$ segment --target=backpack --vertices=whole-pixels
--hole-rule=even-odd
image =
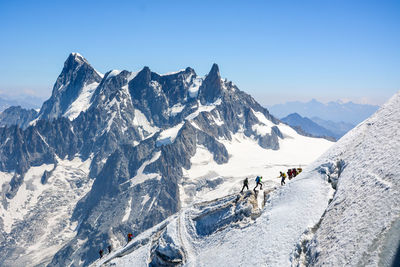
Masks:
[[[282,177],[285,178],[286,178],[286,174],[285,173],[281,173],[283,174]]]
[[[257,183],[261,180],[260,179],[258,175],[255,180]]]

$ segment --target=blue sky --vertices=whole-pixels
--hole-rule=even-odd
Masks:
[[[314,98],[324,101],[340,99],[349,99],[354,101],[381,104],[400,89],[400,1],[341,0],[295,1],[149,1],[10,1],[0,0],[0,92],[11,95],[23,93],[32,94],[46,98],[50,96],[53,85],[63,66],[65,60],[70,52],[80,52],[98,71],[105,72],[112,69],[138,70],[147,65],[155,72],[164,73],[192,66],[200,76],[206,74],[214,62],[219,64],[222,76],[231,80],[243,90],[251,94],[264,105],[296,100],[307,100]]]

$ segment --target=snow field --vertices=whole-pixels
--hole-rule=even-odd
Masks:
[[[228,163],[219,165],[213,160],[213,156],[207,149],[202,146],[198,146],[196,153],[191,159],[192,167],[188,170],[183,169],[184,177],[180,192],[181,201],[184,206],[191,203],[195,199],[198,201],[208,201],[222,196],[241,191],[243,180],[248,176],[250,190],[255,186],[255,177],[259,175],[263,176],[264,189],[271,188],[280,185],[279,171],[286,172],[288,168],[301,167],[305,167],[330,147],[333,143],[324,139],[319,139],[300,136],[289,131],[283,127],[283,132],[287,132],[292,134],[293,138],[286,138],[280,141],[280,148],[278,151],[262,149],[257,142],[241,133],[235,134],[231,141],[227,140],[220,140],[226,147],[230,156]],[[219,181],[220,184],[215,188],[211,188],[207,187],[203,190],[198,190],[202,183],[211,180]]]
[[[42,185],[40,181],[44,171],[49,171],[53,169],[54,165],[50,164],[51,165],[43,165],[39,167],[31,167],[28,171],[25,176],[24,183],[20,187],[17,193],[13,199],[9,200],[4,196],[7,202],[7,209],[2,204],[0,207],[2,210],[1,214],[4,224],[4,230],[6,233],[10,233],[12,226],[16,221],[23,220],[24,216],[28,213],[31,208],[35,207],[38,201],[38,197],[43,193],[43,191],[49,188],[49,185]],[[10,175],[4,175],[7,177],[11,180],[12,176]]]
[[[68,221],[77,202],[90,190],[93,180],[89,180],[88,176],[91,158],[83,162],[77,157],[70,161],[58,159],[57,166],[52,165],[44,165],[36,167],[31,167],[26,174],[24,181],[18,191],[16,196],[9,202],[7,209],[0,205],[1,213],[6,219],[3,231],[5,232],[16,231],[21,231],[21,241],[26,249],[15,263],[17,267],[20,262],[29,262],[33,265],[45,262],[50,260],[58,250],[76,234],[76,222]],[[33,232],[28,229],[19,228],[19,222],[23,220],[39,220],[43,228]],[[45,170],[52,172],[48,179],[47,183],[43,185],[40,180]],[[52,200],[57,198],[57,203]]]

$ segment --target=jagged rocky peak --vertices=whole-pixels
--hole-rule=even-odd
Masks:
[[[94,69],[84,57],[77,53],[71,53],[66,60],[62,71],[58,77],[52,91],[52,95],[43,105],[39,113],[38,119],[53,119],[65,115],[73,102],[79,97],[81,93],[89,90],[98,85],[104,76]]]
[[[212,66],[212,67],[208,75],[211,78],[220,78],[219,66],[215,63]]]
[[[80,65],[85,64],[83,63],[89,64],[88,62],[81,54],[73,52],[73,53],[70,54],[64,64],[64,68],[67,69],[73,69]]]
[[[184,72],[187,73],[189,73],[196,74],[194,69],[190,68],[192,67],[187,67]]]
[[[59,89],[59,90],[67,87],[67,83],[73,82],[73,80],[78,79],[83,82],[89,84],[93,82],[100,82],[103,76],[103,75],[95,70],[83,56],[78,53],[71,53],[68,57],[64,64],[64,67],[62,71],[57,80],[53,90],[53,94],[55,93],[54,90]],[[60,86],[56,86],[60,80]]]
[[[209,73],[205,78],[200,88],[201,100],[202,104],[209,103],[211,103],[217,100],[221,95],[221,94],[223,87],[218,65],[214,63]]]

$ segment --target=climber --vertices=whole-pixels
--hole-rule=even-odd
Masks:
[[[132,240],[133,236],[132,233],[128,233],[127,238],[128,236],[128,243]]]
[[[297,172],[296,168],[293,168],[292,171],[292,176],[295,177],[296,177],[298,173]]]
[[[256,189],[258,186],[259,184],[260,186],[260,190],[262,190],[262,186],[261,179],[262,181],[262,176],[257,176],[255,180],[256,181],[256,185],[254,189],[252,190],[256,191]]]
[[[248,183],[248,179],[246,176],[246,178],[243,182],[243,186],[241,192],[240,192],[241,194],[246,186],[247,190],[249,190]]]
[[[292,170],[290,169],[289,168],[287,172],[288,176],[288,179],[291,180],[292,178]]]
[[[108,253],[111,253],[112,249],[112,245],[108,245],[107,250],[108,248]]]
[[[103,256],[103,249],[100,249],[99,252],[100,258],[104,257]]]
[[[286,174],[282,172],[280,172],[280,176],[278,178],[282,177],[281,181],[281,185],[284,185],[285,183]]]

